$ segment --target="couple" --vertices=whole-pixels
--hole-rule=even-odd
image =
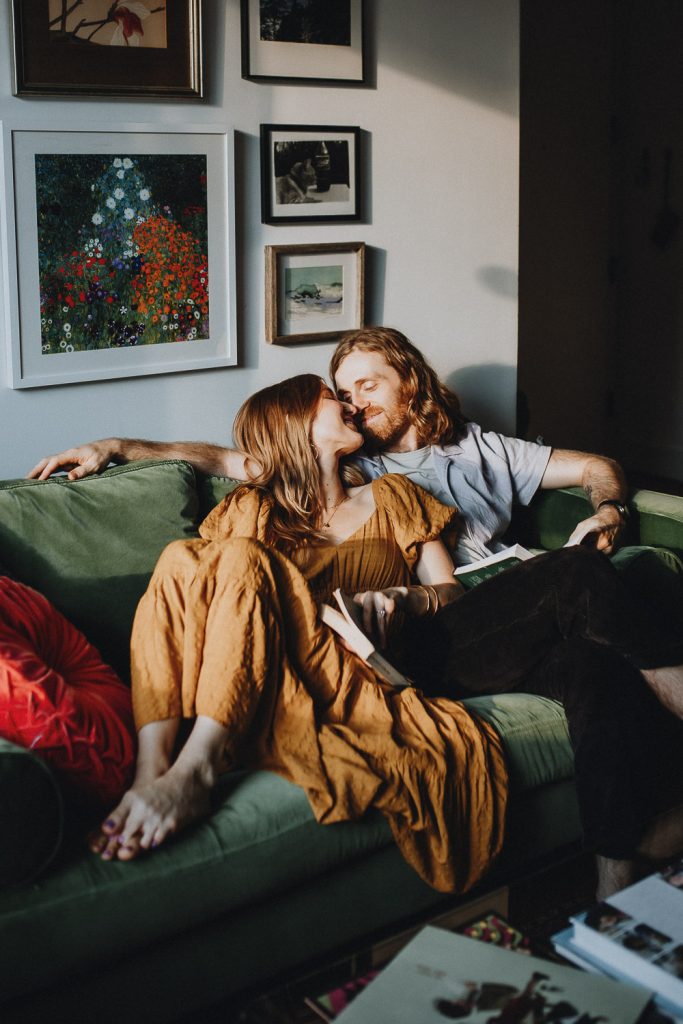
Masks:
[[[586,843],[598,853],[600,896],[631,880],[636,854],[671,854],[681,814],[669,811],[664,783],[681,752],[680,722],[655,700],[652,689],[680,715],[683,651],[642,619],[606,558],[579,546],[542,556],[463,595],[452,577],[452,560],[439,535],[449,527],[459,530],[459,550],[477,556],[496,543],[497,526],[506,519],[505,494],[529,500],[537,486],[567,484],[579,465],[597,506],[611,485],[613,495],[575,533],[598,532],[600,547],[611,548],[621,517],[618,472],[606,459],[550,451],[480,431],[460,418],[455,399],[402,335],[377,329],[347,338],[333,358],[334,383],[347,402],[340,402],[319,378],[307,374],[259,392],[245,403],[235,421],[236,451],[196,448],[198,459],[220,458],[229,474],[251,478],[211,513],[195,541],[173,543],[163,554],[136,616],[132,641],[133,701],[140,738],[136,781],[92,841],[103,858],[130,859],[206,811],[215,777],[232,763],[273,769],[303,786],[320,822],[361,816],[372,805],[386,814],[404,856],[438,889],[469,888],[483,873],[501,845],[507,781],[499,740],[451,697],[521,688],[563,699],[567,711]],[[409,672],[423,690],[395,691],[379,681],[317,621],[316,603],[338,586],[355,594],[367,627],[388,643],[393,620],[407,619]],[[101,442],[42,463],[36,476],[73,461],[79,476],[110,460],[111,442]],[[371,484],[361,483],[352,459],[364,442],[354,422],[360,409],[364,432],[390,450],[359,461],[375,469]],[[453,493],[465,478],[474,483],[472,500],[464,493],[456,513]],[[175,756],[181,719],[195,720],[188,738]],[[413,483],[412,475],[430,484],[440,501]],[[497,485],[482,502],[483,481]],[[441,446],[410,451],[432,440]],[[418,455],[407,468],[400,457]]]

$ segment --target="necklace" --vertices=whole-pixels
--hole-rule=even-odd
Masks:
[[[322,528],[329,528],[330,525],[339,507],[349,499],[349,495],[345,493],[343,498],[337,503],[331,507],[332,511],[327,520],[322,522]],[[326,508],[322,510],[324,514],[327,514],[328,510]]]

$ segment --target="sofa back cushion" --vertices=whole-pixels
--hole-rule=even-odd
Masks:
[[[45,481],[21,480],[0,482],[0,561],[10,573],[44,594],[98,648],[105,659],[126,679],[129,672],[129,638],[135,609],[162,549],[171,541],[195,536],[198,522],[198,502],[194,471],[186,462],[134,462],[72,483],[62,476]]]

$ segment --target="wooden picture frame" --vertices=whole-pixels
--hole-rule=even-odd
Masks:
[[[261,124],[260,129],[261,151],[261,178],[262,224],[333,222],[352,222],[361,220],[360,128],[350,126],[283,125]]]
[[[301,0],[241,0],[242,58],[242,77],[255,81],[278,80],[301,84],[365,84],[367,75],[364,34],[364,0],[337,0],[333,6],[326,0],[308,0],[299,18],[298,5]]]
[[[3,123],[0,171],[5,330],[8,346],[8,375],[11,388],[23,388],[228,366],[236,364],[236,335],[233,131],[222,126],[135,125],[18,127]]]
[[[20,96],[43,95],[99,95],[146,98],[201,99],[203,95],[201,0],[176,0],[159,3],[149,0],[133,3],[117,0],[82,0],[78,5],[71,0],[11,0],[14,47],[14,94]]]
[[[365,243],[360,242],[266,246],[266,296],[265,329],[267,342],[273,344],[287,344],[324,341],[337,341],[344,332],[364,327],[365,307]]]

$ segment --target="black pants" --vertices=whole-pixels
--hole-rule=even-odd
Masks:
[[[683,630],[664,629],[628,590],[607,558],[591,549],[572,547],[541,555],[479,585],[429,620],[417,620],[411,638],[408,671],[426,693],[457,698],[517,690],[541,694],[563,702],[575,758],[576,781],[586,848],[617,859],[631,857],[651,816],[673,802],[683,775],[683,723],[659,704],[638,669],[683,664]]]

